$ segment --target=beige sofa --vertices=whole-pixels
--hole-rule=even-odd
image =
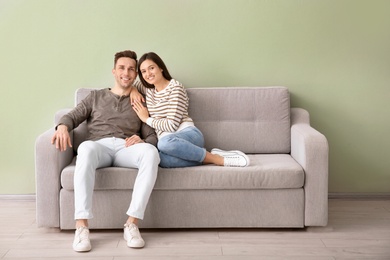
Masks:
[[[190,100],[190,115],[205,137],[206,148],[210,150],[215,147],[227,150],[238,149],[247,153],[251,161],[251,166],[243,168],[234,168],[206,165],[184,168],[168,169],[160,168],[155,186],[147,207],[144,220],[140,224],[140,228],[215,228],[288,227],[299,228],[307,226],[326,226],[328,217],[328,144],[325,136],[310,126],[308,111],[300,108],[290,108],[290,97],[288,89],[284,87],[230,87],[226,88],[193,88],[187,89]],[[74,205],[73,178],[76,148],[86,137],[86,126],[85,122],[71,133],[74,150],[69,149],[65,152],[58,152],[50,142],[55,128],[49,129],[37,138],[35,148],[36,168],[37,226],[42,227],[58,227],[62,229],[74,229]],[[110,167],[97,170],[93,207],[95,218],[89,222],[92,229],[109,229],[122,228],[127,217],[125,213],[131,199],[133,185],[138,169],[131,169]],[[91,89],[78,89],[76,93],[76,104],[89,93]],[[61,116],[71,109],[65,109],[58,112],[55,117],[55,125]]]

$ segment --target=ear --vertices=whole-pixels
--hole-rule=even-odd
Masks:
[[[112,74],[115,74],[115,68],[112,69]]]

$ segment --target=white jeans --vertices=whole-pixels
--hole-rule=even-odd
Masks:
[[[143,219],[146,207],[157,177],[158,165],[160,161],[157,149],[153,145],[146,143],[135,144],[129,147],[125,147],[125,139],[111,137],[102,139],[97,141],[85,141],[79,145],[74,178],[75,208],[75,219],[89,219],[93,218],[92,209],[92,201],[95,179],[95,172],[97,168],[113,166],[131,168],[138,168],[138,172],[133,189],[132,198],[127,214],[133,218]]]

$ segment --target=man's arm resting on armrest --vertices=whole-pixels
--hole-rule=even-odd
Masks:
[[[70,149],[72,146],[71,140],[67,126],[63,124],[59,124],[56,128],[56,130],[53,136],[52,135],[51,143],[54,144],[55,144],[56,148],[61,151],[66,151],[66,150],[69,145]]]

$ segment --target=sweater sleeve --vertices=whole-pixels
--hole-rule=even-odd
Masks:
[[[158,139],[155,130],[146,124],[144,123],[142,123],[141,130],[141,138],[147,143],[149,143],[155,146],[157,146],[157,143]]]
[[[138,78],[133,82],[133,87],[135,87],[139,92],[145,96],[147,91],[147,89],[141,82]]]
[[[154,114],[153,119],[151,122],[151,125],[154,129],[165,132],[175,132],[179,127],[183,120],[184,115],[187,114],[188,106],[188,97],[183,87],[176,86],[171,89],[168,97],[165,103],[160,106],[155,108],[152,114]]]
[[[84,99],[73,109],[67,114],[60,118],[59,122],[56,127],[57,129],[58,125],[63,125],[67,126],[69,132],[74,129],[89,117],[91,113],[92,109],[93,98],[94,98],[93,92],[92,92]]]

